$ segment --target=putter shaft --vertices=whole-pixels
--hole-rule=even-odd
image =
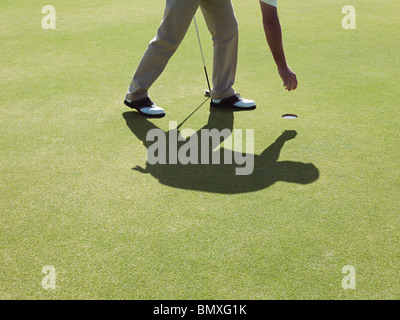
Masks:
[[[193,19],[195,26],[197,34],[198,41],[202,58],[204,70],[205,72],[207,83],[209,91],[211,92],[211,88],[208,75],[207,69],[206,67],[204,55],[201,43],[198,27],[195,15],[193,18]]]

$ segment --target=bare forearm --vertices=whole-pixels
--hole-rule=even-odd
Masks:
[[[287,67],[285,55],[282,42],[282,33],[280,23],[278,18],[277,18],[270,22],[263,21],[264,29],[268,44],[276,64],[278,68],[283,68]]]
[[[295,90],[298,84],[296,74],[289,68],[287,64],[283,47],[282,34],[280,23],[277,12],[277,8],[273,6],[260,1],[262,14],[263,18],[263,23],[264,29],[268,44],[276,64],[278,68],[279,74],[283,81],[284,86],[288,91]]]

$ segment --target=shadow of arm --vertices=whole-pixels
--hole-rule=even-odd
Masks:
[[[262,152],[260,156],[260,160],[264,162],[270,163],[277,162],[279,158],[280,154],[281,151],[286,141],[293,139],[297,136],[297,132],[293,130],[289,131],[290,130],[286,130],[277,138],[275,142]]]

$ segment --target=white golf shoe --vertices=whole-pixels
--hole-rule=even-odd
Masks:
[[[142,114],[149,117],[160,118],[165,116],[165,112],[163,108],[159,107],[148,97],[145,98],[140,100],[135,100],[131,101],[127,99],[125,99],[124,104],[131,108],[135,109]]]
[[[242,98],[238,93],[237,93],[232,96],[228,98],[222,99],[212,99],[209,106],[214,107],[229,108],[233,108],[237,110],[252,110],[256,108],[256,103],[252,100]]]

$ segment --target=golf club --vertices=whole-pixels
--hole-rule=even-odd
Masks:
[[[195,26],[197,34],[199,45],[203,63],[203,65],[206,77],[208,88],[208,90],[205,90],[204,94],[206,97],[210,97],[211,95],[211,89],[208,75],[206,66],[203,52],[200,37],[196,18],[194,15],[193,19]]]

